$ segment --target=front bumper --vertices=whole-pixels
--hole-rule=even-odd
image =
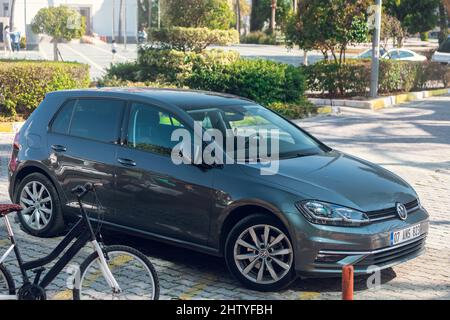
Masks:
[[[394,219],[374,223],[361,227],[342,227],[318,225],[310,223],[299,213],[289,215],[293,237],[295,256],[295,266],[297,274],[304,277],[328,277],[341,276],[343,265],[353,265],[355,274],[366,274],[371,273],[375,270],[380,270],[392,267],[421,255],[425,249],[425,243],[429,228],[428,213],[422,208],[410,214],[406,221]],[[421,225],[421,236],[392,247],[390,241],[391,232],[404,229],[417,224]]]

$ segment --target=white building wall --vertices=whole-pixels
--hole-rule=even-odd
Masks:
[[[33,18],[40,9],[45,7],[52,6],[66,5],[72,7],[89,7],[91,10],[91,25],[92,31],[100,36],[112,37],[112,27],[113,4],[115,4],[116,20],[116,36],[118,33],[119,16],[120,4],[120,0],[34,0],[16,0],[15,17],[15,27],[24,34],[25,32],[25,25],[30,24]],[[127,33],[128,37],[136,37],[137,33],[138,15],[138,11],[137,0],[124,0],[126,5],[127,20]],[[0,0],[0,14],[2,14],[1,9],[5,0]],[[26,24],[25,21],[25,13],[26,15]],[[26,5],[26,13],[25,10],[25,3]]]

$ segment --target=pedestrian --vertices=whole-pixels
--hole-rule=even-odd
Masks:
[[[114,63],[115,59],[117,52],[117,44],[115,40],[113,38],[112,43],[112,51],[113,61]]]
[[[11,42],[11,35],[10,31],[9,26],[5,26],[4,30],[3,30],[4,48],[5,53],[8,57],[10,55],[12,51]]]
[[[148,36],[144,28],[141,28],[138,33],[138,44],[142,44],[146,42],[147,40],[147,36]]]
[[[17,31],[17,29],[14,29],[14,32],[11,33],[12,47],[12,51],[15,52],[20,52],[20,45],[21,35],[20,31]]]

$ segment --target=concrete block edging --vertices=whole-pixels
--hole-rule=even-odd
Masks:
[[[450,88],[445,89],[427,90],[428,91],[412,92],[403,94],[388,96],[370,100],[361,100],[339,99],[327,99],[309,98],[308,100],[312,103],[317,106],[325,106],[348,107],[377,110],[390,107],[404,103],[423,99],[435,96],[450,94]]]

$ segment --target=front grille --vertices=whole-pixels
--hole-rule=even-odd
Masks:
[[[390,219],[399,217],[398,216],[398,215],[396,207],[395,207],[384,209],[380,210],[372,211],[366,213],[369,218],[372,222]],[[417,199],[415,199],[415,200],[408,203],[404,204],[409,214],[419,209],[419,203]]]
[[[386,250],[378,250],[378,252],[369,255],[355,265],[359,266],[368,266],[375,265],[380,266],[387,265],[391,263],[395,262],[416,254],[423,250],[425,245],[425,235],[421,238],[405,245],[389,248],[384,249]]]

